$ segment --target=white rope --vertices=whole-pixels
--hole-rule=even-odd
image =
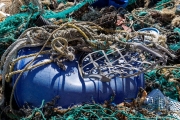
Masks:
[[[19,39],[14,42],[14,43],[9,46],[3,54],[1,58],[1,69],[3,65],[5,60],[6,60],[6,57],[9,52],[13,50],[12,49],[15,47],[13,46],[17,46],[15,45],[22,41],[26,41],[27,38],[22,38],[24,39]]]
[[[4,62],[2,74],[2,92],[4,92],[5,88],[5,80],[6,78],[5,77],[8,71],[9,71],[8,67],[9,69],[9,65],[13,58],[14,56],[15,58],[15,54],[19,49],[24,47],[25,43],[25,41],[20,41],[20,42],[15,45],[17,46],[14,46],[14,47],[9,53],[6,58],[6,61]]]

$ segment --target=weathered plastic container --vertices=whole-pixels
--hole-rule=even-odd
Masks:
[[[111,5],[117,8],[121,7],[125,8],[128,4],[128,0],[115,0],[119,2],[117,3],[113,0],[109,0],[109,6],[111,6]]]
[[[111,5],[117,8],[121,7],[125,8],[128,4],[128,0],[116,0],[116,2],[113,0],[97,0],[96,2],[91,5],[96,8],[96,7],[99,8],[106,7],[107,6],[111,6]]]
[[[67,65],[67,70],[65,71],[58,67],[56,63],[53,63],[38,67],[29,71],[24,72],[19,81],[15,90],[14,96],[17,104],[21,108],[26,102],[31,106],[37,107],[41,105],[43,99],[46,102],[50,101],[58,95],[61,97],[58,101],[57,106],[62,106],[64,109],[72,105],[90,102],[93,100],[97,103],[102,103],[106,100],[110,99],[114,91],[116,95],[113,102],[118,103],[122,102],[126,99],[131,99],[136,97],[139,89],[139,87],[144,87],[144,75],[140,74],[139,76],[127,78],[120,78],[118,77],[114,78],[109,82],[104,82],[88,78],[84,79],[81,77],[78,68],[78,56],[74,61],[70,62],[69,61],[65,62],[66,67]],[[27,54],[37,53],[41,48],[23,48],[18,52],[18,56],[29,55]],[[17,70],[24,68],[26,64],[32,60],[32,56],[31,58],[27,58],[23,59],[16,64],[14,69]],[[51,56],[47,55],[39,55],[37,59],[32,63],[35,64],[47,60]],[[18,75],[13,75],[13,82],[15,81]]]
[[[154,28],[144,28],[137,31],[142,32],[144,32],[156,34],[158,35],[160,33],[158,29]],[[149,36],[145,36],[145,39],[144,42],[147,44],[151,42],[148,40]],[[137,38],[133,39],[134,42],[141,42],[143,41],[138,41],[140,40],[136,37]],[[128,39],[128,42],[132,42],[132,40],[131,38],[129,41]],[[146,40],[146,38],[147,38],[147,39]]]

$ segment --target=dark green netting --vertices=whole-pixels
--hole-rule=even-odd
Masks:
[[[66,18],[69,13],[73,13],[72,12],[77,10],[83,6],[87,3],[91,3],[90,4],[94,2],[94,0],[86,0],[80,3],[65,10],[61,12],[56,12],[58,13],[50,11],[46,11],[44,15],[42,16],[47,19],[52,18],[60,19],[61,18]]]
[[[177,44],[173,44],[169,45],[169,48],[172,50],[176,51],[180,49],[180,42],[175,43]]]
[[[156,5],[156,9],[158,10],[162,10],[164,8],[163,4],[171,1],[172,0],[163,0],[159,1]]]
[[[66,0],[57,0],[57,3],[66,3],[68,1]]]
[[[158,74],[157,70],[153,70],[151,71],[146,73],[145,77],[146,81],[147,82],[151,84],[156,84],[156,86],[152,86],[154,85],[150,86],[153,88],[151,89],[155,89],[157,88],[161,90],[165,96],[169,97],[175,100],[178,100],[179,98],[178,90],[177,89],[177,84],[178,86],[177,82],[171,81],[170,78],[169,78],[163,74]],[[172,69],[171,74],[172,74],[174,78],[180,78],[180,68],[178,68],[173,70]],[[153,83],[150,83],[151,82]]]
[[[128,0],[128,5],[130,5],[136,2],[136,0]]]
[[[172,119],[176,120],[177,118],[173,116],[169,115],[163,116],[158,116],[158,115],[155,117],[148,117],[137,111],[133,111],[133,110],[128,108],[124,108],[124,111],[123,108],[115,106],[110,106],[113,108],[106,108],[99,104],[87,104],[77,107],[75,107],[70,110],[63,115],[59,115],[51,116],[50,120],[89,120],[93,119],[100,120],[107,120],[105,119],[112,120],[119,120],[123,119],[132,120],[167,120]],[[43,120],[47,120],[43,112],[42,111],[42,106],[39,108],[34,108],[31,115],[27,117],[21,118],[21,120],[30,120],[33,118],[35,118],[35,114],[37,113],[40,114],[39,119]],[[36,119],[38,119],[37,117]]]
[[[177,28],[174,29],[174,33],[175,32],[179,33],[179,36],[176,36],[176,39],[179,39],[179,42],[178,42],[174,44],[170,44],[169,47],[171,50],[176,51],[180,49],[180,32],[180,28],[175,27]]]
[[[21,13],[13,15],[8,17],[2,22],[0,22],[0,27],[1,25],[0,32],[0,56],[4,51],[6,49],[4,44],[6,43],[6,44],[10,43],[9,44],[15,41],[21,33],[29,27],[32,27],[32,24],[30,22],[34,20],[39,13],[38,10],[38,8],[32,4],[29,4],[28,9],[30,10],[27,12]]]
[[[176,32],[180,33],[180,28],[177,28],[177,26],[174,30],[174,32]]]
[[[144,16],[148,14],[147,12],[143,11],[142,11],[138,13],[138,16]]]

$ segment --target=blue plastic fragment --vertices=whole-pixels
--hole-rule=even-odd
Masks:
[[[149,93],[145,101],[145,104],[150,105],[150,110],[149,108],[150,112],[152,110],[162,109],[166,109],[168,105],[166,101],[166,98],[163,94],[159,89],[155,89],[150,93]]]
[[[117,8],[121,7],[125,8],[128,4],[128,0],[97,0],[96,2],[91,5],[96,8],[96,7],[99,8],[110,6],[113,6]]]
[[[171,111],[170,114],[175,117],[175,118],[180,119],[180,115],[179,117],[180,111],[180,102],[177,101],[163,95],[163,93],[158,89],[154,89],[153,91],[149,93],[144,103],[145,103],[144,107],[147,108],[150,112],[154,111],[158,111],[156,110],[160,111],[162,110]],[[156,114],[161,114],[161,112],[157,112]]]

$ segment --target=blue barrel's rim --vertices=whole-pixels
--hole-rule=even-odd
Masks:
[[[137,31],[154,31],[158,33],[159,35],[159,30],[155,28],[144,28]]]

